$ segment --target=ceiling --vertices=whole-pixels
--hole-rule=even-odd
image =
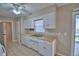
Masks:
[[[26,10],[29,11],[30,13],[33,13],[36,12],[44,8],[48,7],[55,4],[54,3],[25,3],[21,5],[24,5]],[[0,16],[3,16],[3,17],[16,17],[17,15],[16,15],[12,12],[12,10],[9,10],[11,6],[9,3],[5,3],[3,4],[3,3],[0,3]],[[28,15],[27,12],[24,12],[23,15]],[[65,4],[59,4],[58,6],[65,5]],[[21,4],[21,3],[20,3]]]

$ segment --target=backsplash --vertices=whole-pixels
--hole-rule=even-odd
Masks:
[[[56,30],[54,29],[46,29],[45,32],[34,32],[34,29],[25,29],[24,33],[27,34],[41,34],[52,35],[57,35],[56,32]]]

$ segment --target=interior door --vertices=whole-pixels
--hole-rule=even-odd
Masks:
[[[10,22],[5,22],[4,25],[4,32],[5,44],[8,49],[11,45],[12,43],[12,23]]]
[[[4,45],[4,41],[3,30],[3,24],[4,23],[0,22],[0,42],[3,46]]]

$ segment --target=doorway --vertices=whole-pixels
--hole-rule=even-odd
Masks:
[[[4,30],[3,28],[4,32],[4,40],[6,48],[9,48],[11,46],[12,42],[12,23],[10,22],[6,22],[2,23],[4,24]]]
[[[6,50],[6,54],[8,52],[8,48],[9,50],[12,43],[12,22],[0,22],[0,44],[4,45],[4,46]]]
[[[75,17],[75,41],[74,52],[74,56],[79,56],[79,14],[76,14]]]
[[[71,56],[79,56],[79,9],[74,9],[72,13],[72,18],[73,16],[72,21],[72,34],[71,47]]]

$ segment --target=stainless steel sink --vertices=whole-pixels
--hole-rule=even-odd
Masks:
[[[38,37],[42,37],[44,35],[39,34],[35,34],[31,36]]]

